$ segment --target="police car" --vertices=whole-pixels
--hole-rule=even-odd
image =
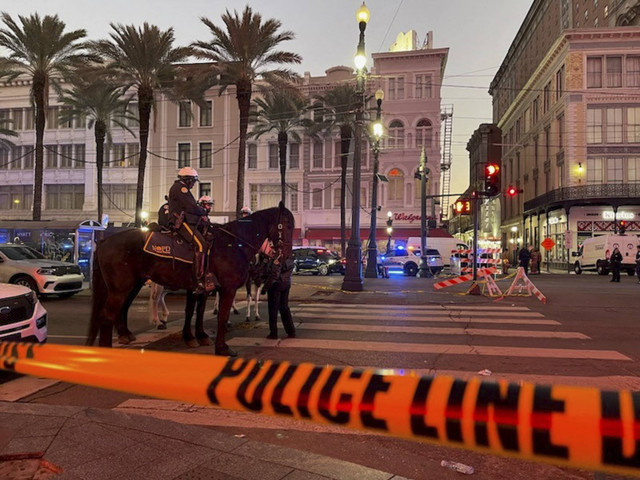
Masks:
[[[38,300],[36,293],[28,287],[23,286],[0,283],[0,341],[22,341],[38,343],[44,343],[47,339],[47,312]]]
[[[405,249],[404,247],[397,247],[396,249],[380,256],[380,262],[382,267],[388,270],[389,273],[401,273],[408,276],[416,276],[418,272],[421,259],[420,250]],[[443,268],[443,262],[438,250],[432,249],[426,249],[427,264],[432,274],[439,274]]]

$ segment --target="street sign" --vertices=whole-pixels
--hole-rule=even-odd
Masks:
[[[555,243],[551,238],[547,237],[541,242],[541,246],[548,250],[552,249],[555,245]]]

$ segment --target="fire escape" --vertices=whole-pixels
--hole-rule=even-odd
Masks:
[[[441,167],[442,177],[442,189],[441,212],[441,220],[448,220],[449,212],[449,204],[450,184],[452,154],[451,150],[452,136],[453,105],[443,105],[441,113],[441,120],[443,123],[443,142]]]

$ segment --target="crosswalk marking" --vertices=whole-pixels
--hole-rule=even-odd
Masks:
[[[429,311],[427,310],[423,312],[396,310],[369,310],[365,308],[354,310],[344,311],[346,312],[337,311],[331,307],[317,308],[297,308],[292,308],[292,312],[297,312],[305,314],[336,314],[344,317],[349,316],[361,317],[365,314],[369,316],[381,318],[388,317],[405,317],[409,316],[420,317],[426,316],[441,317],[451,317],[449,316],[464,317],[489,316],[496,317],[535,318],[544,318],[544,315],[537,312],[520,312],[514,313],[509,311],[487,312],[483,311],[479,312]]]
[[[486,306],[480,305],[476,306],[462,305],[444,305],[440,304],[428,305],[418,305],[368,304],[329,304],[307,303],[296,304],[296,307],[303,308],[332,308],[336,307],[343,310],[354,309],[360,310],[365,308],[367,309],[388,310],[392,309],[429,311],[433,310],[462,311],[482,311],[507,310],[513,312],[532,312],[528,307],[515,306],[511,307],[497,306]]]
[[[520,318],[500,318],[478,317],[452,317],[444,316],[436,317],[423,315],[415,316],[392,317],[388,316],[377,316],[367,315],[366,317],[372,320],[406,321],[419,322],[452,323],[461,323],[468,324],[472,323],[487,324],[513,324],[536,325],[561,325],[556,320]],[[314,313],[306,312],[301,312],[297,310],[292,310],[293,318],[304,319],[324,319],[363,320],[364,314],[342,314],[338,312],[332,311]]]
[[[338,324],[316,323],[307,322],[302,324],[297,327],[306,330],[340,331],[363,332],[398,333],[437,334],[438,335],[464,335],[509,337],[534,338],[578,339],[587,340],[591,338],[579,332],[568,332],[546,331],[489,329],[468,328],[426,327],[383,325],[359,324]]]
[[[267,347],[317,349],[397,353],[404,353],[490,356],[581,359],[633,361],[630,358],[616,351],[604,350],[568,349],[498,346],[461,345],[451,344],[434,344],[360,341],[307,339],[297,338],[282,340],[270,340],[259,337],[235,337],[227,342],[230,346],[241,347]]]

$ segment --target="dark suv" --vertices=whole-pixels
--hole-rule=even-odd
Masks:
[[[323,247],[300,247],[293,249],[294,269],[294,273],[310,272],[314,275],[321,275],[325,276],[334,273],[345,274],[345,261],[339,257],[337,253]]]

